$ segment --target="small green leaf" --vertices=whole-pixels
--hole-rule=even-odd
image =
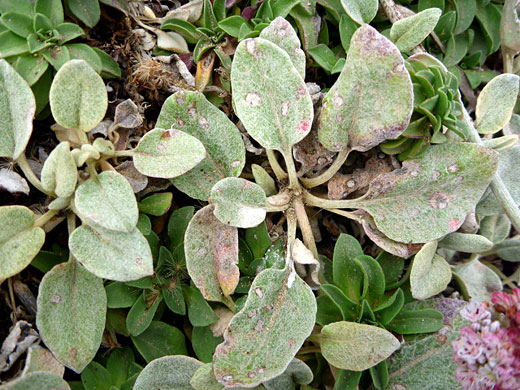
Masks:
[[[146,361],[148,363],[155,359],[169,355],[187,355],[187,351],[186,347],[184,334],[177,328],[166,323],[158,321],[152,321],[146,330],[138,336],[132,336],[132,340],[136,348]]]
[[[358,263],[354,263],[352,259],[363,255],[363,251],[358,241],[352,236],[343,233],[339,237],[334,248],[333,263],[333,272],[334,284],[340,288],[349,298],[357,303],[361,295],[364,276],[363,270]]]
[[[49,372],[39,371],[41,372],[32,372],[6,384],[5,390],[71,390],[69,384],[59,376],[56,374]],[[4,390],[3,385],[1,390]]]
[[[167,130],[157,128],[148,132],[141,139],[135,151],[134,158],[134,165],[139,172],[150,177],[165,178],[171,178],[176,177],[185,173],[192,169],[204,159],[206,155],[206,151],[203,144],[196,138],[184,132],[171,128]]]
[[[485,237],[494,244],[497,244],[502,242],[509,236],[511,228],[511,223],[508,217],[504,214],[500,214],[498,215],[488,216],[481,219],[480,224],[479,234]]]
[[[420,309],[416,310],[402,310],[391,322],[386,325],[386,328],[394,332],[401,334],[407,334],[430,333],[439,330],[443,324],[443,317],[442,313],[434,309]]]
[[[300,41],[295,31],[289,22],[282,17],[277,17],[260,33],[259,37],[270,41],[285,51],[289,56],[293,65],[303,79],[305,79],[305,71],[306,61],[305,54],[301,48]]]
[[[33,24],[33,19],[27,15],[16,12],[8,12],[1,15],[0,20],[1,24],[11,31],[15,34],[23,38],[27,38],[31,33],[34,33]]]
[[[226,386],[246,386],[251,387],[273,378],[283,373],[305,340],[311,332],[315,323],[316,301],[311,289],[294,273],[289,270],[266,269],[257,275],[252,285],[245,305],[241,311],[234,316],[224,334],[225,341],[217,347],[214,357],[214,373],[218,381]]]
[[[351,322],[341,321],[324,326],[321,331],[320,345],[323,356],[329,363],[338,368],[356,371],[362,371],[374,366],[387,358],[395,351],[399,348],[400,344],[398,339],[394,337],[391,333],[381,328],[375,326]]]
[[[458,229],[462,224],[467,214],[472,210],[493,177],[497,164],[497,154],[493,150],[473,144],[465,143],[431,145],[419,158],[403,162],[403,168],[379,175],[370,185],[368,193],[360,200],[352,201],[352,207],[362,208],[372,215],[379,230],[393,240],[406,243],[420,243],[437,239]]]
[[[70,60],[70,56],[68,50],[66,46],[51,46],[44,49],[44,47],[36,49],[32,49],[31,52],[43,50],[41,52],[42,56],[46,59],[46,61],[50,63],[56,71],[57,71]],[[44,44],[45,48],[47,46]]]
[[[509,121],[513,112],[514,107],[518,99],[519,88],[520,84],[520,77],[516,75],[506,73],[493,78],[484,88],[478,96],[476,110],[476,126],[480,134],[494,134],[504,127]]]
[[[28,266],[33,258],[37,255],[45,240],[45,232],[40,227],[33,227],[34,221],[34,213],[29,209],[23,206],[4,206],[0,208],[0,219],[4,227],[0,233],[0,260],[0,279],[5,279],[18,273]]]
[[[188,307],[188,317],[191,324],[195,327],[203,327],[214,323],[218,320],[218,316],[214,312],[197,288],[190,286],[183,286],[182,290]]]
[[[412,296],[417,299],[423,300],[431,297],[443,291],[447,286],[451,279],[451,270],[449,265],[444,258],[436,254],[437,244],[436,240],[425,244],[421,250],[415,255],[410,276],[410,281]]]
[[[357,23],[361,25],[371,22],[376,15],[378,8],[379,3],[375,0],[341,0],[341,4],[348,15]]]
[[[229,35],[234,36],[232,37],[238,38],[240,31],[240,29],[243,24],[247,24],[247,21],[242,17],[238,15],[233,15],[221,20],[218,24],[218,26]],[[165,22],[162,27],[167,23]]]
[[[188,225],[194,214],[194,210],[195,210],[193,206],[186,206],[173,211],[169,219],[168,226],[168,234],[170,241],[170,248],[172,251],[179,245],[184,242],[184,236]]]
[[[513,52],[517,52],[520,51],[520,22],[517,11],[518,7],[516,1],[512,0],[504,0],[504,7],[502,11],[501,20],[500,32],[501,38],[501,43],[503,47]]]
[[[104,118],[108,103],[107,92],[102,78],[83,60],[71,60],[60,68],[53,80],[50,91],[50,105],[53,116],[57,123],[68,128],[75,128],[87,132],[94,128]]]
[[[413,91],[410,76],[405,67],[403,58],[393,43],[368,25],[362,25],[353,35],[344,68],[337,80],[325,97],[318,130],[320,142],[330,151],[340,151],[349,145],[353,150],[366,151],[386,140],[400,135],[408,126],[413,108]]]
[[[121,282],[114,282],[105,286],[107,297],[107,308],[124,308],[131,307],[135,302],[140,295],[140,290],[136,288],[127,285]]]
[[[76,59],[80,60],[84,60],[97,74],[101,73],[102,67],[101,60],[98,55],[94,49],[87,45],[83,43],[70,43],[66,45],[71,60]]]
[[[239,279],[238,258],[238,232],[235,227],[222,224],[213,214],[214,206],[208,205],[197,212],[191,221],[186,231],[185,244],[186,266],[192,280],[200,290],[205,299],[222,302],[224,298],[232,294],[235,289]]]
[[[110,373],[107,369],[97,362],[93,361],[82,371],[81,375],[81,379],[85,390],[111,390],[111,377]]]
[[[92,224],[96,224],[106,229],[122,232],[129,232],[133,231],[137,223],[138,217],[138,208],[134,193],[131,186],[124,176],[114,171],[105,171],[94,177],[92,177],[79,185],[75,193],[74,202],[78,216],[83,219],[85,223]]]
[[[102,280],[89,272],[81,265],[74,260],[55,266],[52,270],[46,273],[41,282],[37,302],[38,307],[36,323],[41,336],[46,345],[57,359],[66,366],[79,374],[94,357],[100,345],[105,324],[106,304],[107,300]]]
[[[358,311],[358,304],[349,299],[339,288],[334,285],[330,284],[324,284],[320,286],[321,289],[330,299],[337,307],[341,311],[342,319],[346,321],[355,321],[359,318]]]
[[[376,258],[382,269],[384,273],[385,279],[385,284],[387,287],[392,284],[397,282],[400,278],[404,270],[405,262],[403,258],[395,256],[382,250]]]
[[[206,363],[212,362],[213,355],[215,351],[217,346],[224,341],[223,337],[219,336],[220,337],[215,336],[209,326],[194,326],[192,334],[192,346],[195,353],[199,360]]]
[[[34,7],[35,12],[45,15],[51,22],[52,26],[56,27],[64,21],[64,15],[63,8],[61,0],[36,0]]]
[[[456,0],[452,3],[454,4],[457,16],[456,20],[455,29],[453,32],[455,35],[460,34],[464,32],[469,28],[475,17],[476,13],[476,2],[472,0]]]
[[[322,326],[335,322],[343,320],[344,318],[338,306],[332,300],[328,295],[321,295],[317,297],[317,308],[316,323]]]
[[[276,185],[274,180],[267,172],[267,171],[260,166],[256,164],[251,164],[252,173],[254,177],[255,181],[264,191],[267,196],[271,196],[277,194]]]
[[[139,336],[148,329],[155,315],[162,300],[162,296],[158,295],[154,295],[146,299],[145,290],[136,301],[128,313],[126,320],[126,325],[128,330],[132,336]]]
[[[122,348],[114,348],[111,352],[106,364],[106,367],[110,374],[112,378],[112,383],[117,386],[121,387],[122,384],[127,380],[130,375],[132,369],[131,365],[134,364],[135,360],[134,353],[130,347],[124,347]]]
[[[265,222],[255,227],[247,229],[245,232],[245,241],[251,250],[254,259],[259,258],[264,256],[271,245],[271,240]]]
[[[29,48],[27,40],[17,35],[10,31],[4,31],[0,33],[0,58],[2,58],[19,55],[28,54],[29,52]]]
[[[241,178],[230,177],[221,180],[214,185],[210,195],[209,202],[214,204],[214,214],[221,223],[242,228],[248,228],[256,226],[265,220],[266,212],[266,198],[265,193],[261,187],[256,184]]]
[[[138,279],[153,274],[152,255],[148,243],[143,235],[136,229],[128,233],[109,230],[97,226],[81,225],[69,236],[69,247],[73,255],[91,272],[102,278],[124,282]]]
[[[33,127],[32,123],[36,108],[35,100],[32,92],[25,80],[11,67],[7,61],[0,59],[0,116],[3,122],[0,128],[0,156],[12,158],[16,161],[24,151],[31,135]],[[2,38],[0,33],[0,43]]]
[[[166,213],[169,209],[171,205],[173,196],[172,192],[167,192],[161,193],[154,194],[145,198],[139,202],[139,210],[140,212],[155,216],[160,216]]]
[[[54,193],[58,197],[70,197],[74,192],[76,186],[78,174],[75,162],[70,152],[70,146],[68,142],[61,142],[49,155],[45,162],[41,172],[41,180],[43,188],[47,191]]]
[[[262,383],[267,390],[296,390],[296,384],[310,384],[313,380],[313,374],[311,369],[302,361],[298,359],[293,359],[282,375]]]
[[[203,144],[206,151],[206,156],[192,171],[188,171],[183,175],[172,179],[173,184],[182,191],[195,199],[207,200],[213,185],[221,179],[232,176],[239,176],[245,163],[245,148],[240,133],[234,124],[229,120],[227,116],[207,100],[202,93],[190,91],[184,91],[176,93],[168,98],[163,105],[156,126],[163,129],[176,128],[195,137]]]
[[[397,21],[392,26],[390,32],[390,37],[399,49],[400,51],[405,52],[410,51],[421,43],[434,29],[442,13],[441,9],[435,8],[430,8],[416,14]]]
[[[94,47],[92,49],[96,52],[101,62],[101,71],[100,75],[106,79],[114,78],[119,79],[121,78],[121,70],[117,62],[115,61],[106,53],[104,51]]]
[[[26,80],[29,86],[31,86],[37,82],[40,79],[47,69],[49,64],[42,55],[29,55],[27,56],[19,56],[14,65],[15,70]]]
[[[399,287],[395,294],[395,299],[393,303],[389,306],[384,309],[377,311],[375,315],[377,319],[381,324],[385,325],[391,322],[398,314],[401,310],[404,304],[405,299],[403,291]]]
[[[71,13],[84,23],[86,25],[91,28],[95,26],[99,21],[101,12],[100,11],[99,0],[65,0],[68,9],[70,9]]]
[[[134,386],[132,390],[148,390],[152,389],[171,390],[194,390],[190,384],[190,380],[195,372],[204,364],[193,358],[185,356],[166,356],[154,360],[148,364],[138,376]]]
[[[287,154],[290,150],[291,146],[304,138],[310,132],[313,116],[313,107],[309,93],[301,76],[294,66],[287,52],[268,40],[260,38],[255,38],[242,41],[237,48],[234,56],[231,74],[235,111],[250,135],[259,143],[266,148],[279,150]]]
[[[85,35],[83,29],[77,25],[73,23],[69,23],[61,23],[55,28],[59,35],[59,41],[61,45],[71,40],[81,36]]]

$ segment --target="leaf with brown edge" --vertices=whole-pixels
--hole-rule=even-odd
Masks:
[[[223,302],[225,298],[233,293],[238,283],[240,274],[238,266],[238,228],[221,223],[214,215],[214,205],[208,205],[197,212],[191,220],[186,230],[184,244],[187,270],[194,283],[198,287],[205,299],[213,301]]]
[[[349,146],[354,150],[366,151],[386,140],[399,136],[408,126],[413,109],[413,91],[410,76],[405,68],[404,60],[396,46],[388,39],[368,25],[362,25],[353,35],[344,68],[337,80],[324,98],[318,133],[320,141],[330,151],[340,151]]]
[[[498,162],[497,153],[491,149],[470,143],[452,143],[431,146],[418,158],[405,161],[402,168],[380,175],[371,183],[368,191],[362,198],[349,202],[349,207],[360,208],[366,211],[374,218],[377,228],[390,239],[406,243],[422,243],[435,240],[458,229],[462,224],[467,214],[474,210],[476,204],[489,184],[496,170]]]
[[[288,268],[282,270],[269,268],[259,273],[253,282],[243,309],[233,317],[224,334],[224,342],[217,347],[213,361],[215,375],[218,381],[227,387],[243,386],[252,387],[282,374],[286,369],[314,327],[317,306],[313,292],[302,279]]]

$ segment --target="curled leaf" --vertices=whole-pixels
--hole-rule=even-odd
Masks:
[[[445,259],[435,253],[437,248],[437,242],[433,241],[424,245],[422,249],[415,255],[410,276],[410,281],[412,296],[417,299],[423,300],[431,297],[443,291],[447,286],[451,279],[451,270],[449,265]]]

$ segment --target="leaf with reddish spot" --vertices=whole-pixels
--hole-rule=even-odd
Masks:
[[[474,144],[464,143],[451,143],[453,144],[432,145],[417,159],[404,161],[402,168],[381,175],[372,181],[366,195],[349,203],[349,207],[360,208],[366,211],[374,218],[377,228],[392,240],[407,243],[422,243],[437,239],[458,229],[468,213],[474,210],[476,204],[488,186],[496,170],[498,162],[497,153],[491,149]]]
[[[240,273],[238,267],[238,232],[236,227],[223,224],[214,216],[214,205],[208,205],[197,212],[190,222],[186,231],[184,244],[187,270],[194,283],[198,287],[205,299],[213,301],[223,302],[225,298],[233,293],[238,283]]]
[[[231,79],[233,90],[233,101],[236,113],[244,125],[249,134],[259,143],[266,148],[279,150],[286,154],[290,152],[290,148],[305,137],[310,130],[313,118],[313,107],[310,95],[300,74],[293,64],[290,56],[286,51],[270,41],[261,38],[243,40],[236,49],[231,72]]]
[[[342,151],[348,144],[353,150],[366,151],[388,139],[397,137],[407,128],[413,109],[413,94],[412,83],[404,64],[404,60],[396,46],[392,42],[368,25],[363,25],[353,34],[345,65],[339,77],[325,97],[318,132],[321,143],[330,151]]]
[[[215,375],[218,381],[227,387],[243,386],[252,387],[282,374],[314,327],[317,306],[313,292],[301,278],[287,268],[282,270],[270,268],[259,273],[253,282],[243,309],[233,317],[224,334],[224,342],[217,347],[213,362]]]

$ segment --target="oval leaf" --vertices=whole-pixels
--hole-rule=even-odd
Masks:
[[[105,171],[96,176],[91,178],[79,185],[75,193],[75,197],[74,202],[78,216],[84,220],[84,222],[91,224],[93,223],[107,229],[124,232],[130,232],[135,228],[138,218],[138,208],[134,193],[131,186],[124,176],[114,171]]]
[[[206,158],[199,163],[194,169],[178,177],[172,179],[172,183],[179,189],[195,199],[207,200],[213,185],[223,178],[233,176],[239,176],[245,163],[245,148],[240,133],[234,124],[229,120],[227,116],[206,99],[202,93],[191,91],[182,91],[170,96],[163,105],[156,126],[163,129],[176,128],[197,138],[204,146],[206,150]]]
[[[368,23],[376,16],[379,4],[377,0],[341,0],[341,4],[348,15],[356,22],[361,25]]]
[[[322,354],[329,363],[338,368],[356,371],[362,371],[374,366],[387,358],[395,351],[399,348],[400,344],[398,339],[389,332],[381,328],[372,325],[360,324],[352,322],[340,321],[322,327],[320,343]]]
[[[366,151],[386,140],[400,135],[408,126],[413,109],[413,91],[410,76],[405,68],[404,61],[399,51],[392,42],[368,25],[362,25],[353,35],[344,68],[337,80],[324,99],[318,132],[320,142],[330,151],[340,151],[349,145],[353,150]]]
[[[454,271],[461,280],[471,299],[477,301],[490,301],[492,297],[492,293],[498,291],[502,291],[502,282],[499,276],[491,269],[477,260],[472,261],[472,262],[455,267]]]
[[[165,178],[171,178],[182,175],[192,169],[206,157],[206,152],[203,144],[196,138],[188,134],[178,130],[172,129],[167,130],[155,129],[147,133],[140,141],[135,151],[134,158],[134,165],[139,172],[150,177]]]
[[[397,21],[392,26],[390,30],[390,37],[400,51],[405,52],[410,51],[421,43],[434,29],[442,13],[441,9],[437,8],[428,8],[416,14]]]
[[[453,144],[432,145],[417,159],[404,161],[402,168],[378,176],[370,185],[368,193],[361,200],[352,201],[352,207],[362,208],[372,215],[379,230],[393,240],[408,243],[420,243],[434,240],[458,229],[462,224],[467,214],[472,210],[491,180],[497,167],[497,153],[492,150],[475,144],[463,143],[451,143]]]
[[[412,296],[417,299],[423,300],[431,297],[443,291],[447,286],[451,279],[451,270],[450,266],[444,258],[436,254],[437,244],[435,240],[424,245],[422,249],[415,255],[410,276],[410,281]]]
[[[49,97],[52,114],[57,123],[68,128],[75,128],[87,132],[94,128],[103,118],[107,109],[108,101],[107,92],[102,78],[83,60],[72,60],[64,64],[55,75],[50,89],[50,93]]]
[[[2,221],[3,227],[0,232],[0,273],[0,278],[2,280],[17,274],[30,264],[31,260],[37,255],[45,240],[45,233],[40,227],[33,227],[34,221],[34,213],[29,209],[23,206],[4,206],[0,208],[0,220]]]
[[[167,356],[156,359],[149,363],[138,376],[134,386],[132,390],[148,390],[152,389],[171,390],[194,390],[190,383],[190,379],[203,364],[194,358],[178,355],[180,356]]]
[[[486,85],[478,96],[475,114],[476,118],[475,124],[480,134],[494,134],[504,127],[509,121],[518,98],[520,77],[516,75],[505,73],[494,78]]]
[[[222,223],[242,228],[250,228],[258,225],[265,219],[266,213],[266,198],[264,190],[257,184],[241,178],[230,177],[220,181],[213,187],[209,201],[215,205],[214,214]]]
[[[78,373],[82,371],[94,357],[101,343],[105,322],[107,300],[102,280],[89,272],[80,264],[73,260],[56,266],[52,270],[46,273],[41,282],[37,302],[37,326],[41,336],[46,345],[61,363]]]
[[[153,262],[150,248],[144,236],[136,229],[129,233],[110,230],[97,226],[81,225],[69,236],[69,247],[72,253],[89,271],[102,278],[125,282],[139,279],[153,274]]]
[[[68,142],[61,142],[49,155],[45,162],[41,172],[41,182],[44,189],[57,195],[57,197],[70,197],[74,192],[77,181],[77,170],[75,161],[70,151],[70,146]]]
[[[240,43],[236,50],[231,70],[231,79],[233,90],[233,101],[236,113],[244,125],[249,134],[260,144],[269,149],[275,149],[288,153],[292,145],[303,139],[310,131],[313,118],[313,105],[308,91],[303,80],[285,51],[273,43],[261,38],[245,39]]]
[[[33,127],[32,121],[36,110],[36,105],[34,96],[28,84],[4,59],[0,59],[0,118],[2,118],[2,124],[0,127],[0,157],[8,157],[17,160],[24,151],[31,135]]]
[[[53,373],[41,371],[39,372],[33,372],[25,375],[7,384],[5,388],[2,385],[2,390],[70,390],[68,383],[59,376]]]
[[[288,270],[266,269],[257,275],[251,286],[245,305],[241,311],[234,316],[224,334],[224,342],[218,346],[214,355],[214,373],[218,381],[227,387],[240,386],[251,387],[282,374],[314,327],[316,312],[316,301],[311,289],[296,275]]]
[[[306,59],[305,54],[301,48],[300,41],[294,29],[288,21],[281,17],[278,17],[272,21],[269,26],[262,30],[259,37],[270,41],[285,51],[289,56],[293,65],[302,78],[305,79],[305,75]]]
[[[200,290],[205,299],[213,301],[223,301],[224,297],[233,293],[238,283],[240,274],[238,266],[238,233],[237,228],[223,224],[213,215],[214,205],[208,205],[197,212],[190,222],[186,231],[184,244],[187,270],[194,283]]]
[[[166,323],[158,321],[152,321],[148,328],[143,333],[138,336],[132,336],[132,341],[139,352],[147,362],[149,362],[157,358],[169,355],[187,355],[187,351],[186,347],[184,334],[177,328]]]
[[[470,253],[475,253],[484,252],[491,249],[494,243],[482,235],[455,232],[448,235],[442,239],[439,243],[439,247],[445,248],[461,252]]]

